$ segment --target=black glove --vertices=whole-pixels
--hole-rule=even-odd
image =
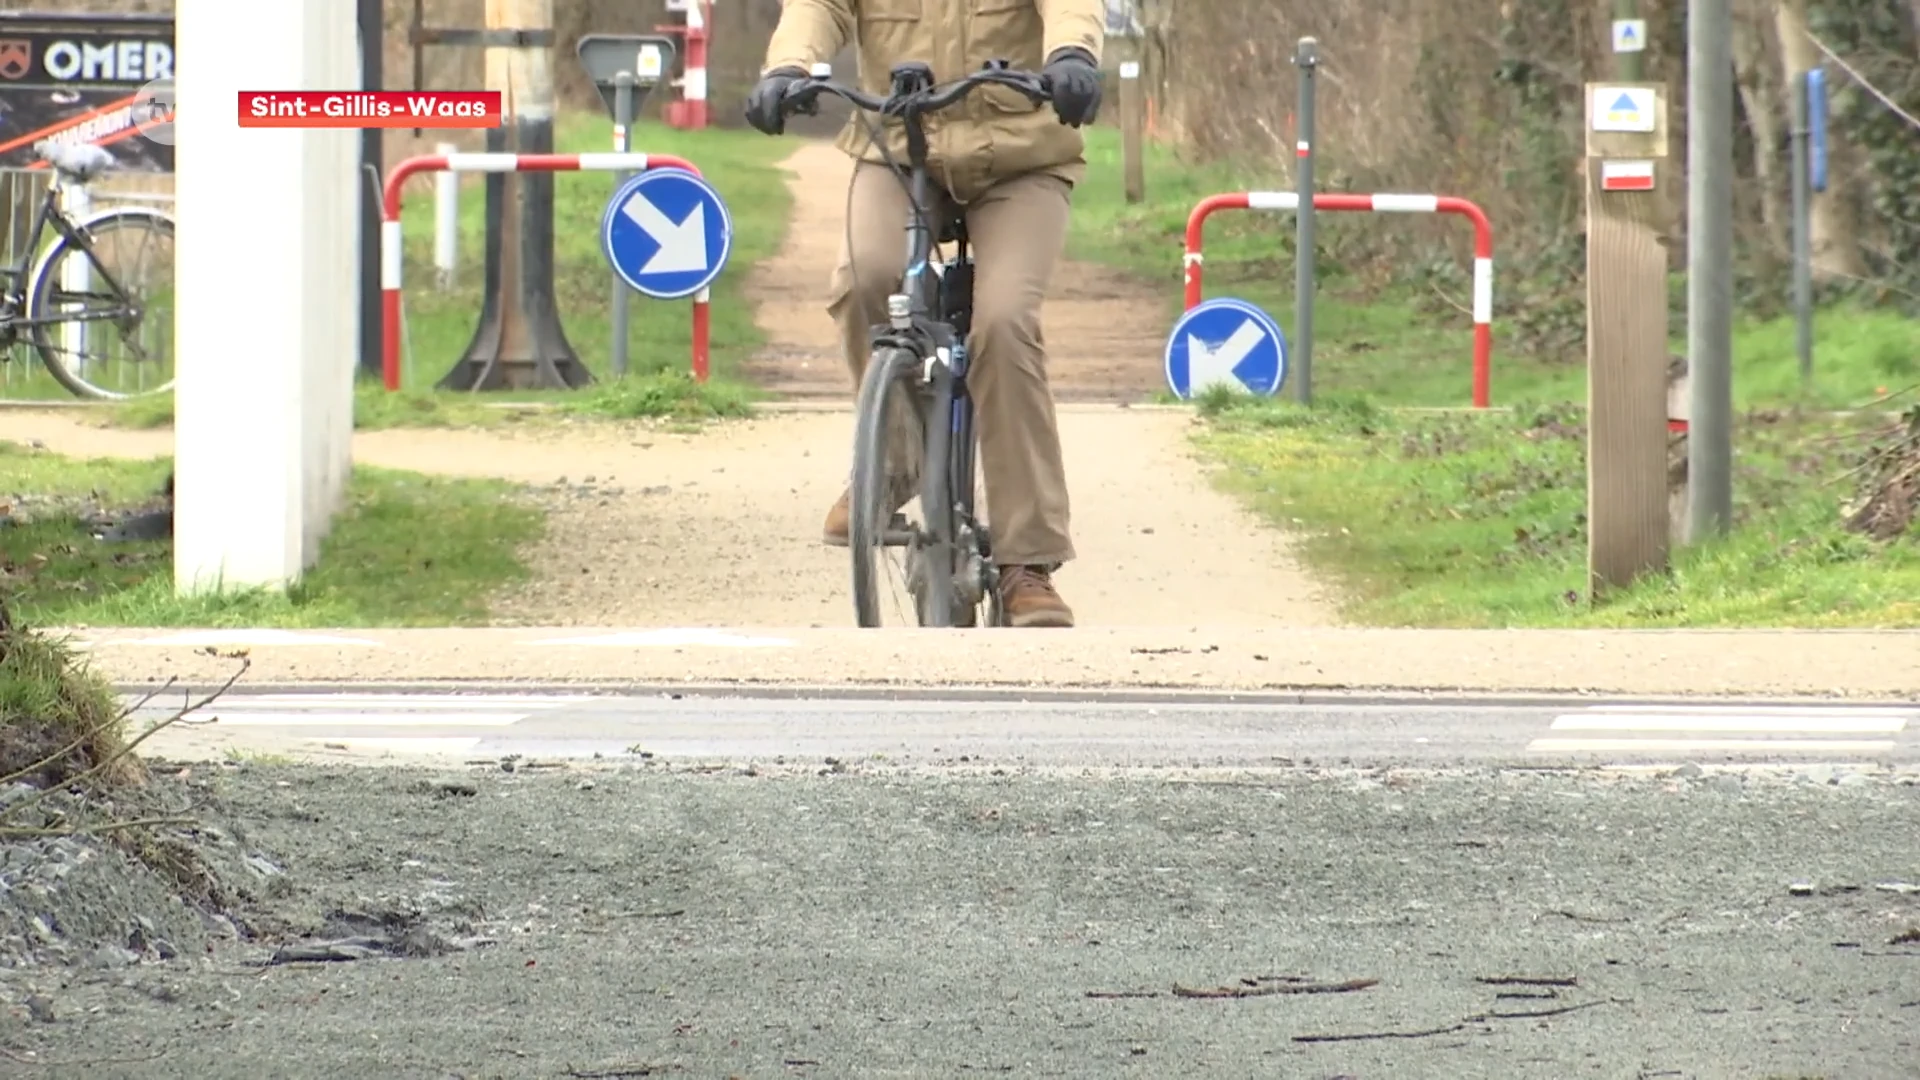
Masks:
[[[1059,49],[1049,58],[1042,72],[1051,82],[1053,107],[1061,122],[1074,128],[1093,123],[1098,114],[1102,98],[1102,81],[1093,56],[1085,50],[1075,47]]]
[[[765,134],[776,136],[784,133],[785,114],[783,100],[789,88],[795,83],[807,78],[807,72],[795,67],[784,67],[767,72],[748,95],[745,107],[745,118],[750,125]]]

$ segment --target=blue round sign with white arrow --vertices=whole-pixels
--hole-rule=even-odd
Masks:
[[[1287,348],[1284,335],[1276,321],[1256,305],[1238,299],[1221,297],[1207,300],[1185,312],[1172,329],[1165,351],[1165,372],[1169,389],[1182,400],[1192,400],[1214,385],[1224,385],[1241,392],[1265,396],[1276,394],[1286,378]]]
[[[635,290],[654,299],[671,300],[690,296],[711,285],[722,272],[730,256],[732,232],[730,213],[716,190],[701,177],[682,169],[656,169],[641,172],[620,186],[606,208],[601,227],[602,250],[615,273]]]

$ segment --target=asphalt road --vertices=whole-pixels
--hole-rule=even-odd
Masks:
[[[164,799],[193,807],[239,869],[237,915],[259,935],[160,963],[45,973],[0,971],[0,1049],[34,1076],[140,1078],[535,1077],[1165,1077],[1912,1080],[1920,1053],[1919,708],[1748,703],[1256,701],[1091,697],[882,697],[396,693],[322,688],[230,695],[150,740]],[[404,942],[402,958],[274,963],[277,947]]]
[[[159,963],[0,973],[0,1075],[151,1080],[537,1078],[1222,1077],[1603,1080],[1911,1080],[1920,1052],[1920,787],[1884,775],[1739,772],[1665,776],[1474,767],[1434,771],[1306,767],[1215,776],[1086,776],[1011,766],[979,775],[858,761],[840,767],[679,768],[653,761],[532,770],[526,762],[428,768],[291,767],[245,761],[167,769],[165,782],[249,857],[234,881],[258,938]],[[280,944],[403,938],[415,958],[273,963]]]
[[[800,694],[736,697],[674,692],[648,694],[380,692],[325,687],[275,693],[228,694],[155,738],[152,749],[175,756],[226,749],[374,763],[499,758],[622,759],[644,754],[667,761],[880,760],[906,765],[1161,768],[1245,767],[1332,764],[1443,766],[1827,762],[1898,768],[1920,766],[1920,705],[1813,705],[1789,703],[1598,702],[1587,698],[1512,704],[1327,697],[1305,702],[1274,698],[1059,694],[1023,701],[1006,694],[812,697]],[[180,707],[175,693],[142,708],[140,720],[157,719]]]

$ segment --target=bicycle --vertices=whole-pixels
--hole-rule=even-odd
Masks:
[[[1052,100],[1049,82],[1044,75],[1011,69],[1005,61],[990,61],[982,70],[943,86],[936,86],[931,66],[913,61],[892,68],[890,93],[885,99],[830,81],[830,65],[817,65],[809,77],[791,85],[782,102],[787,114],[814,112],[820,93],[833,93],[859,110],[902,120],[908,149],[908,254],[899,291],[888,296],[887,321],[872,327],[870,357],[856,398],[849,546],[852,556],[852,587],[858,624],[865,629],[882,625],[877,563],[884,548],[906,549],[906,579],[919,625],[929,627],[977,627],[983,605],[988,626],[1004,625],[988,531],[975,515],[976,438],[966,380],[973,294],[973,265],[964,212],[948,206],[936,233],[927,210],[933,191],[927,167],[928,144],[921,117],[958,103],[974,90],[991,84],[1012,87],[1039,105]],[[888,461],[889,418],[904,415],[921,435],[917,524],[896,507],[894,479],[904,463]],[[934,263],[939,246],[954,243],[954,256]],[[869,127],[895,175],[903,171]]]
[[[10,358],[23,337],[30,341],[52,378],[78,397],[119,400],[167,392],[174,383],[170,374],[159,385],[126,392],[109,389],[90,379],[90,344],[116,330],[141,383],[161,361],[139,338],[142,327],[158,326],[170,359],[173,327],[171,310],[158,314],[148,297],[157,290],[128,286],[101,258],[101,249],[128,239],[172,242],[175,224],[169,215],[149,207],[117,206],[75,216],[67,207],[67,192],[84,193],[88,184],[113,166],[112,155],[96,145],[41,142],[34,148],[54,176],[34,213],[26,242],[12,266],[0,266],[0,355]],[[35,258],[49,229],[54,241]],[[77,357],[77,364],[64,362],[66,353]]]

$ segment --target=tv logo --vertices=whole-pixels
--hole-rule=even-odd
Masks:
[[[130,107],[131,118],[141,137],[160,145],[175,146],[174,124],[175,118],[175,100],[173,79],[156,79],[142,86],[136,95]]]

